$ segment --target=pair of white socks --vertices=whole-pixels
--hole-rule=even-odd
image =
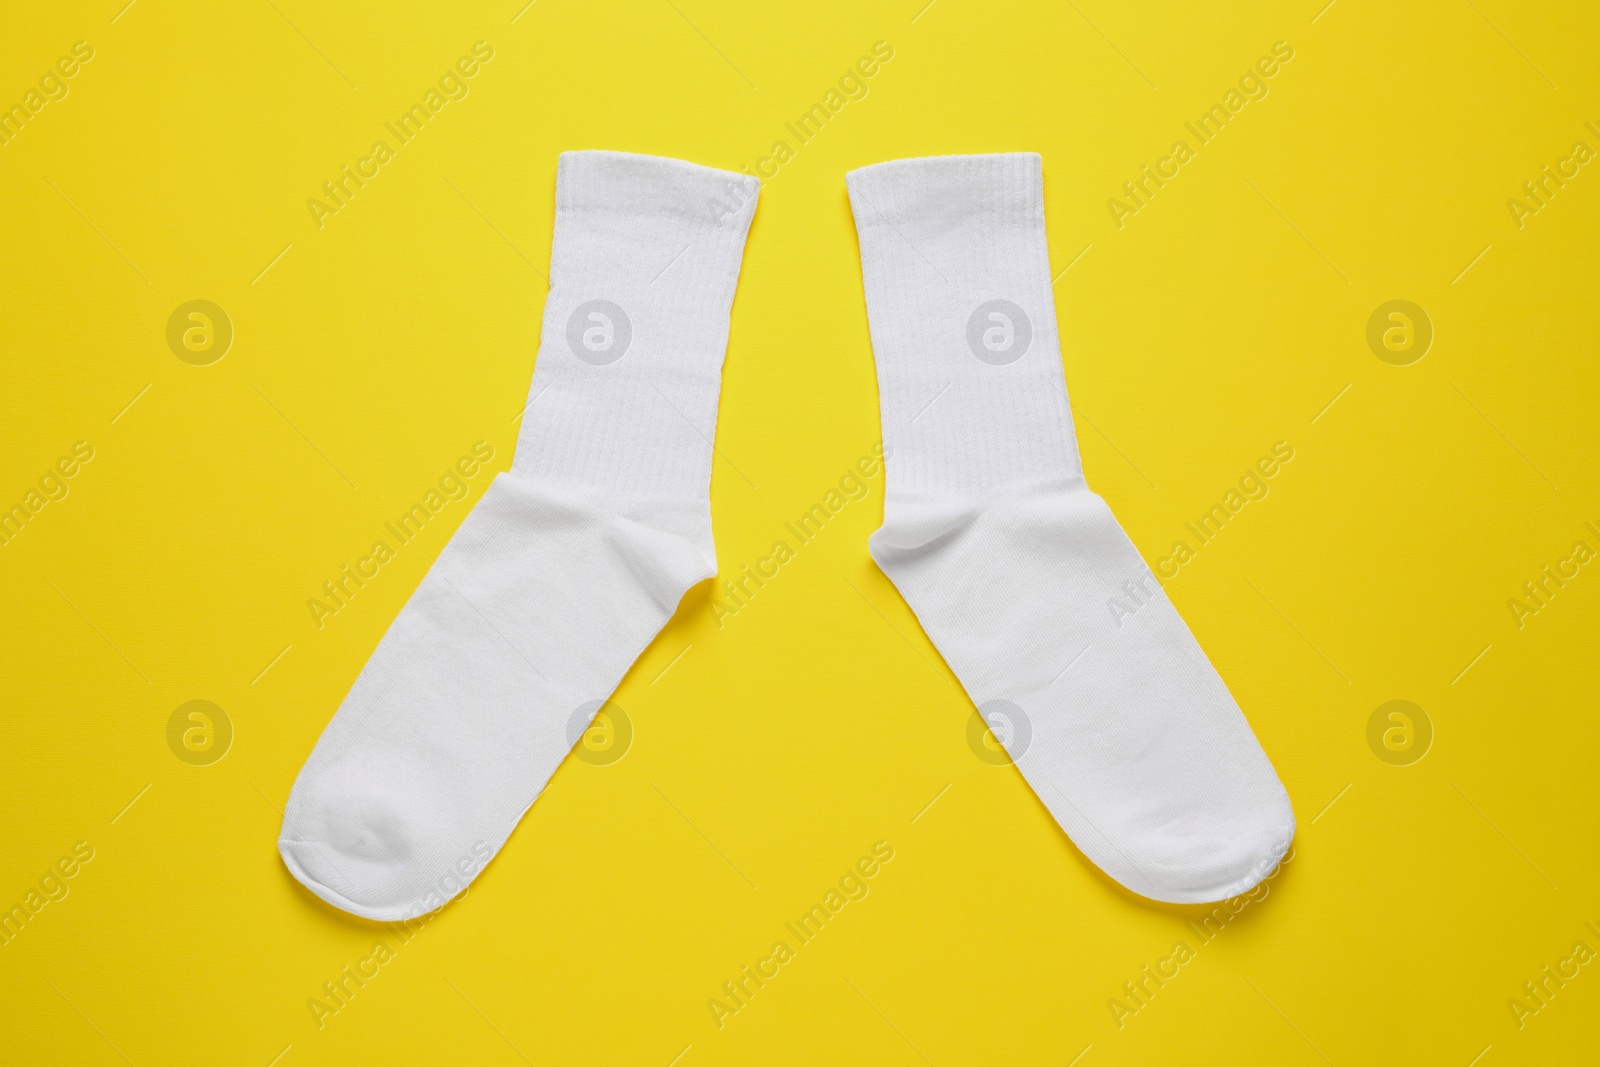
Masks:
[[[329,904],[374,920],[400,920],[432,911],[488,864],[585,727],[691,586],[717,572],[708,510],[711,455],[730,308],[759,187],[755,179],[674,160],[609,152],[575,152],[561,155],[551,268],[540,350],[514,463],[487,489],[382,640],[301,771],[287,805],[279,849],[293,875]],[[869,546],[1040,798],[1086,856],[1133,892],[1158,900],[1191,904],[1245,892],[1272,870],[1291,842],[1295,821],[1285,792],[1235,702],[1102,500],[1084,484],[1064,385],[1045,240],[1040,159],[1033,153],[893,161],[851,173],[846,180],[857,225],[887,450],[885,522]],[[1137,588],[1139,610],[1113,621],[1104,604]]]

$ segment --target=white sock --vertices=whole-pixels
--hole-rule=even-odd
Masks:
[[[430,912],[459,892],[498,850],[572,746],[574,712],[597,708],[672,614],[686,589],[716,572],[709,512],[711,454],[730,308],[759,186],[754,179],[664,158],[578,151],[560,156],[551,273],[537,364],[512,470],[498,476],[439,557],[377,648],[308,759],[288,799],[279,850],[292,873],[323,900],[358,915],[387,922]]]
[[[888,462],[885,525],[870,539],[871,554],[904,597],[1039,797],[1086,856],[1129,889],[1156,900],[1192,904],[1242,893],[1269,873],[1290,844],[1295,824],[1287,795],[1232,697],[1107,507],[1084,483],[1063,378],[1044,225],[1040,159],[1034,153],[902,160],[854,171],[846,179],[858,231]],[[1113,621],[1110,598],[1132,599],[1138,610]]]

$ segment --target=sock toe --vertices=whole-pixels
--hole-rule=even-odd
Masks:
[[[415,917],[441,906],[464,887],[467,878],[458,863],[465,861],[473,873],[482,866],[481,854],[493,854],[484,842],[476,842],[477,855],[462,834],[450,832],[450,810],[413,778],[405,790],[357,786],[350,777],[333,776],[334,795],[290,796],[278,850],[291,873],[312,892],[332,905],[372,920],[391,921]]]
[[[1297,825],[1286,796],[1282,796],[1243,816],[1211,829],[1147,834],[1132,839],[1138,844],[1124,844],[1102,868],[1138,893],[1167,903],[1194,904],[1224,900],[1246,892],[1272,874],[1290,848]]]

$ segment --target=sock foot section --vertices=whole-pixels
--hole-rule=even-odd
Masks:
[[[302,769],[287,803],[279,850],[290,872],[317,896],[343,910],[382,922],[411,918],[443,906],[487,866],[633,662],[666,623],[686,590],[716,572],[709,517],[711,450],[730,306],[757,191],[755,180],[674,160],[601,152],[563,154],[557,181],[557,219],[541,346],[512,471],[496,476],[381,641]]]
[[[1104,871],[1135,893],[1171,903],[1196,903],[1236,896],[1268,875],[1288,848],[1296,826],[1286,793],[1232,696],[1103,500],[1084,483],[1063,376],[1046,247],[1040,157],[1022,154],[903,160],[855,171],[847,179],[857,225],[889,461],[884,525],[869,542],[874,559],[896,585],[1036,794],[1079,848]],[[1125,596],[1138,590],[1138,611],[1113,618],[1104,605]]]

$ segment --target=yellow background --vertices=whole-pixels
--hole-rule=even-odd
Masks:
[[[1476,0],[1188,5],[813,2],[779,6],[680,0],[410,5],[96,0],[13,10],[0,41],[0,106],[16,102],[79,39],[96,55],[0,155],[0,504],[17,502],[80,439],[96,455],[1,553],[0,907],[18,903],[78,840],[96,855],[0,954],[1,1060],[22,1064],[799,1064],[1554,1063],[1596,1056],[1600,969],[1590,964],[1520,1029],[1506,1003],[1600,924],[1595,643],[1600,581],[1591,564],[1519,630],[1506,602],[1600,523],[1596,347],[1600,175],[1592,162],[1519,230],[1505,202],[1600,123],[1599,14],[1588,4]],[[469,507],[455,503],[320,631],[305,603],[479,439],[508,467],[537,347],[558,152],[609,147],[734,169],[759,162],[781,138],[797,151],[763,190],[732,314],[711,504],[724,574],[758,558],[878,440],[877,401],[845,171],[898,156],[1017,150],[1041,152],[1064,362],[1089,478],[1152,564],[1278,440],[1296,459],[1167,588],[1276,763],[1301,821],[1293,860],[1218,938],[1202,946],[1186,922],[1205,910],[1156,906],[1120,890],[1076,852],[1013,768],[986,765],[967,745],[972,707],[864,547],[881,514],[882,477],[720,630],[699,586],[616,693],[637,732],[630,752],[608,767],[568,760],[484,877],[410,941],[322,905],[288,876],[274,850],[284,796],[350,682]],[[480,39],[496,51],[469,87],[321,230],[305,204]],[[705,1005],[880,839],[896,856],[826,930],[720,1030]],[[1295,57],[1140,213],[1116,227],[1106,204],[1280,39]],[[1369,314],[1393,298],[1420,304],[1437,333],[1426,358],[1402,368],[1379,361],[1364,339]],[[167,744],[168,717],[188,700],[214,701],[234,726],[231,752],[208,767],[181,762]],[[1436,732],[1425,759],[1392,767],[1367,747],[1367,718],[1391,698],[1419,704]],[[208,367],[180,362],[164,338],[174,308],[213,300],[234,323],[232,350]],[[895,56],[809,145],[784,130],[880,40]],[[307,1002],[384,937],[397,956],[320,1029]],[[1196,957],[1119,1029],[1107,1002],[1182,939]]]

